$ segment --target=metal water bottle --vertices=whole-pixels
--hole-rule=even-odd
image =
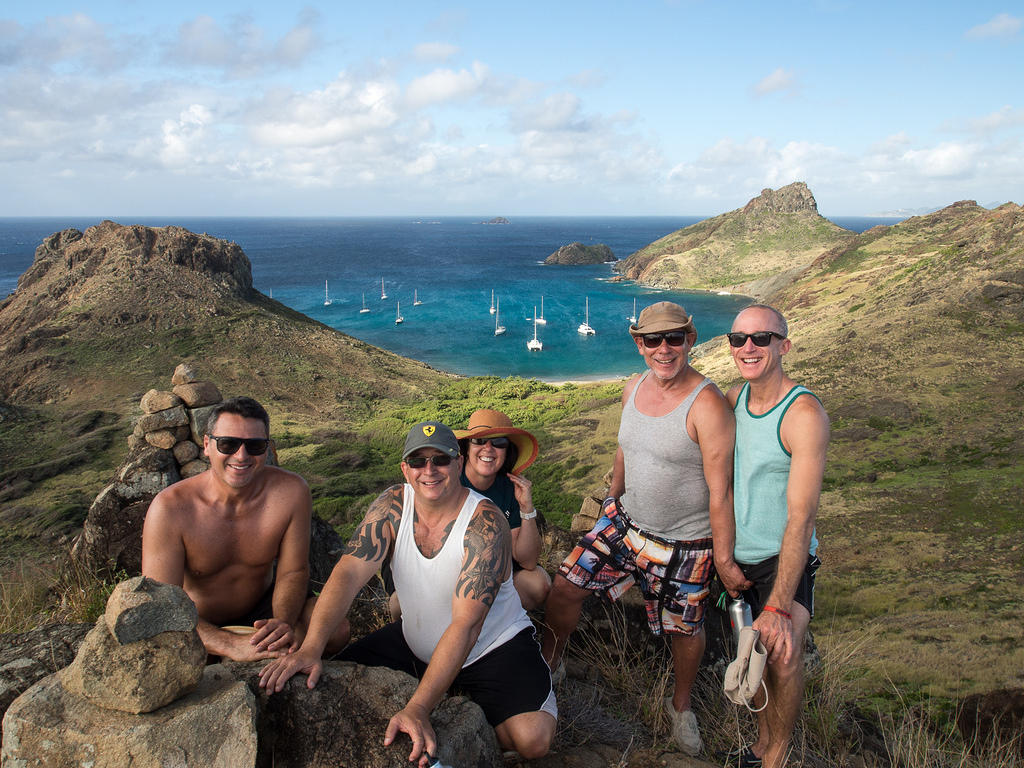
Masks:
[[[752,613],[750,606],[741,596],[731,601],[729,608],[730,623],[732,628],[733,635],[737,648],[739,643],[740,630],[744,627],[751,626],[753,622]]]
[[[428,759],[430,761],[427,768],[450,768],[450,767],[442,763],[439,757],[433,757],[428,754]]]

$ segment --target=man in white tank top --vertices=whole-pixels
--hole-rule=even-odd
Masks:
[[[409,759],[426,768],[430,756],[438,756],[438,744],[428,716],[450,688],[462,691],[481,706],[502,747],[516,751],[525,758],[537,758],[547,753],[555,732],[557,710],[550,675],[533,634],[533,626],[522,607],[511,576],[511,536],[504,514],[488,500],[460,484],[462,462],[456,437],[448,427],[435,421],[414,426],[407,436],[401,468],[407,483],[389,488],[374,501],[324,587],[310,621],[309,630],[299,650],[268,665],[261,673],[260,685],[269,693],[282,690],[286,681],[297,672],[308,674],[311,688],[321,676],[323,651],[334,627],[341,625],[360,588],[376,575],[389,550],[396,590],[403,609],[402,618],[347,647],[338,658],[373,666],[388,666],[417,676],[421,682],[405,707],[391,718],[384,735],[385,746],[403,732],[413,741]]]
[[[698,336],[691,318],[680,305],[662,301],[645,308],[630,332],[649,370],[627,382],[622,398],[623,411],[611,485],[603,507],[603,516],[560,567],[547,602],[543,654],[555,671],[580,616],[583,599],[593,590],[615,599],[635,583],[643,591],[651,633],[669,636],[674,664],[674,690],[664,706],[673,723],[673,738],[682,751],[694,756],[704,748],[689,697],[704,650],[703,619],[715,567],[729,588],[744,587],[744,578],[732,557],[732,547],[718,548],[720,536],[732,541],[732,502],[730,485],[734,427],[732,414],[718,388],[689,365],[688,355]]]

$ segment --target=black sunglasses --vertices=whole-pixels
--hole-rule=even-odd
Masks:
[[[726,334],[728,338],[730,345],[737,348],[744,346],[748,338],[752,340],[755,346],[760,347],[765,347],[769,345],[773,337],[783,340],[787,337],[772,331],[760,331],[748,334],[746,333],[733,332]]]
[[[679,331],[664,333],[655,333],[645,334],[641,337],[646,348],[655,348],[660,346],[663,340],[667,342],[670,346],[677,347],[681,346],[686,342],[687,333]]]
[[[436,467],[444,467],[452,464],[453,458],[447,455],[442,454],[439,454],[428,457],[422,456],[414,456],[406,458],[405,461],[409,467],[417,469],[424,468],[428,462],[432,463]]]
[[[220,437],[211,435],[209,438],[215,441],[218,452],[227,455],[233,455],[238,451],[239,447],[244,444],[247,453],[251,456],[257,456],[266,453],[270,441],[266,438],[256,438]]]
[[[495,448],[502,449],[508,447],[510,440],[506,437],[492,437],[488,438],[480,437],[470,438],[470,442],[475,445],[480,446],[490,443]]]

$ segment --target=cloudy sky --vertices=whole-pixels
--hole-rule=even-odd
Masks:
[[[806,180],[825,215],[869,215],[901,209],[919,211],[971,198],[984,205],[1024,199],[1024,10],[1019,2],[820,0],[789,2],[659,0],[456,4],[431,0],[316,4],[120,0],[41,1],[0,7],[0,216],[248,215],[267,216],[618,214],[710,215],[737,207],[763,189]]]

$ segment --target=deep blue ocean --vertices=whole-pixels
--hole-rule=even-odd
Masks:
[[[738,308],[749,302],[744,297],[654,290],[628,282],[613,282],[611,266],[544,266],[543,259],[567,243],[607,244],[619,260],[665,235],[699,221],[700,217],[516,217],[507,224],[489,224],[475,217],[294,219],[234,218],[115,218],[120,224],[176,225],[239,243],[251,261],[255,287],[288,306],[356,338],[443,370],[472,375],[519,375],[552,381],[622,376],[644,367],[628,331],[628,317],[654,301],[671,300],[682,304],[694,317],[701,342],[726,332]],[[35,249],[47,235],[67,228],[86,229],[99,219],[69,218],[0,219],[0,298],[15,290],[19,276],[31,265]],[[895,219],[835,217],[832,221],[858,233],[877,224],[893,224]],[[544,350],[529,352],[525,344],[534,336],[533,307],[540,313],[542,296],[544,324],[536,328]],[[586,337],[577,333],[589,300],[589,323],[596,333]],[[504,335],[495,336],[495,316],[490,311],[493,290]],[[399,306],[404,323],[394,323]]]

